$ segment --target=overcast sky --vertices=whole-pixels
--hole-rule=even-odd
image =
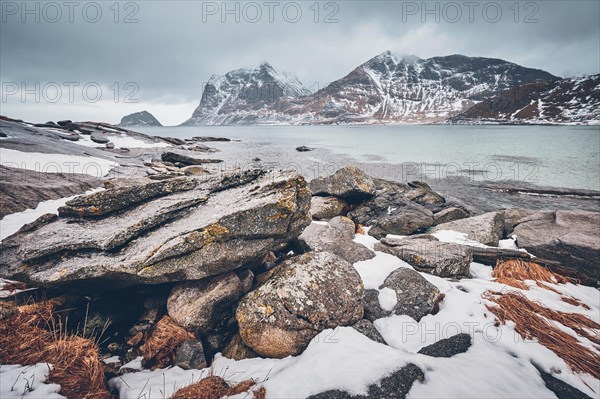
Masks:
[[[166,125],[178,124],[189,118],[200,99],[204,83],[214,74],[223,74],[233,69],[255,65],[267,61],[277,68],[295,75],[308,87],[320,87],[345,75],[358,65],[386,50],[426,58],[439,55],[460,54],[500,58],[526,66],[543,69],[560,76],[600,73],[600,1],[520,1],[481,2],[462,0],[454,2],[416,1],[340,1],[336,2],[286,1],[227,2],[225,11],[222,2],[182,1],[137,1],[133,2],[87,1],[26,2],[1,0],[0,77],[2,84],[1,114],[36,122],[64,119],[118,122],[124,114],[147,109]]]

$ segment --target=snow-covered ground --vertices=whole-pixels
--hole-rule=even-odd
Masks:
[[[421,273],[430,282],[446,295],[436,315],[427,315],[419,323],[407,316],[395,315],[377,320],[374,324],[390,346],[371,340],[348,326],[321,332],[301,355],[282,359],[248,359],[236,361],[217,355],[213,365],[214,373],[234,382],[252,378],[261,382],[267,391],[267,398],[301,398],[331,389],[340,389],[355,393],[366,393],[367,386],[412,361],[425,372],[425,382],[416,382],[409,393],[408,398],[554,398],[555,394],[547,389],[532,362],[553,373],[558,378],[596,398],[600,393],[600,381],[588,375],[573,373],[566,363],[550,350],[533,340],[525,340],[514,331],[512,323],[496,326],[494,315],[487,310],[482,294],[488,290],[500,291],[515,290],[555,310],[582,313],[600,323],[600,293],[595,288],[570,284],[552,285],[554,289],[565,295],[575,297],[590,306],[589,310],[563,302],[560,294],[531,285],[530,290],[525,291],[494,282],[492,276],[492,268],[478,263],[471,263],[472,278],[455,281]],[[110,386],[118,390],[122,399],[132,397],[159,398],[168,397],[178,389],[206,376],[210,370],[184,370],[174,367],[167,369],[132,373],[110,380]],[[375,258],[354,265],[361,276],[367,289],[378,289],[388,275],[397,268],[412,266],[391,255],[377,252]],[[461,332],[471,334],[472,346],[467,352],[448,358],[434,358],[415,353],[423,347]],[[475,242],[469,242],[462,234],[454,232],[437,233],[439,240],[482,246]],[[382,306],[389,308],[395,303],[395,296],[382,289],[379,298]],[[377,240],[367,235],[357,235],[355,240],[371,248]],[[590,341],[580,337],[580,343],[596,351]],[[248,394],[239,394],[237,398],[244,398]]]
[[[116,162],[96,157],[50,153],[26,152],[4,148],[0,148],[0,162],[4,166],[20,169],[30,170],[47,173],[82,174],[87,174],[99,178],[107,175],[111,169],[120,165]]]
[[[63,396],[58,394],[60,390],[60,386],[56,384],[49,384],[45,383],[47,375],[50,369],[48,364],[40,363],[32,366],[8,365],[4,365],[0,366],[0,398],[5,399],[67,399]]]
[[[471,278],[454,281],[424,273],[420,274],[446,295],[436,315],[427,315],[417,322],[409,317],[394,315],[376,320],[374,324],[389,345],[384,345],[371,340],[349,326],[326,330],[317,335],[301,355],[282,359],[248,359],[236,361],[217,355],[212,367],[213,373],[235,383],[252,377],[267,389],[267,398],[300,398],[332,389],[342,389],[356,394],[365,393],[367,386],[408,363],[414,363],[425,372],[425,382],[414,382],[408,398],[554,398],[554,394],[546,388],[533,363],[594,398],[600,394],[600,381],[586,374],[575,374],[560,357],[534,340],[525,340],[513,330],[513,323],[497,326],[494,315],[488,311],[482,295],[487,291],[518,291],[529,299],[543,303],[548,308],[560,311],[581,313],[600,323],[600,292],[595,288],[570,284],[552,285],[559,293],[541,288],[530,282],[530,290],[521,290],[494,282],[491,267],[476,263],[471,263]],[[165,399],[171,396],[176,390],[207,376],[210,370],[183,370],[177,367],[152,371],[146,370],[125,374],[109,381],[109,386],[117,390],[121,398]],[[0,369],[1,384],[0,398],[60,398],[58,386],[42,384],[48,371],[46,364],[28,367],[4,366]],[[376,258],[354,264],[362,278],[366,289],[378,289],[386,277],[396,268],[412,266],[391,255],[376,251]],[[462,332],[472,335],[472,345],[467,352],[448,358],[434,358],[418,354],[420,348]],[[481,246],[459,233],[447,231],[435,234],[442,241]],[[383,288],[379,296],[381,306],[388,309],[395,305],[396,297]],[[11,228],[16,229],[31,219],[25,211],[16,215]],[[354,240],[372,249],[377,240],[367,235],[357,235]],[[573,297],[588,305],[590,310],[561,301],[562,295]],[[582,345],[597,351],[588,339],[577,337]],[[135,359],[127,368],[141,369],[139,359]],[[565,331],[576,336],[573,331],[565,327]],[[245,393],[235,397],[245,399]]]
[[[44,214],[51,213],[58,214],[58,209],[68,201],[80,195],[76,195],[74,196],[40,202],[35,209],[28,209],[22,212],[14,213],[6,216],[0,220],[0,241],[16,232],[24,225],[32,222]],[[82,195],[85,195],[104,190],[103,188],[97,188],[88,191]]]

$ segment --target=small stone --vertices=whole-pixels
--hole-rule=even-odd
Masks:
[[[207,362],[204,353],[203,347],[201,343],[193,339],[184,341],[179,347],[176,352],[174,363],[174,365],[186,370],[193,369],[202,369],[207,367]]]

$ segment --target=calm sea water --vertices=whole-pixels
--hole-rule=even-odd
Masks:
[[[419,178],[423,180],[450,179],[459,176],[486,182],[505,181],[566,188],[600,190],[600,127],[559,126],[431,126],[255,126],[138,128],[146,134],[184,138],[196,136],[220,136],[240,140],[228,143],[209,143],[223,151],[214,155],[230,163],[248,164],[255,158],[275,166],[300,168],[302,173],[309,178],[328,172],[333,168],[347,164],[360,164],[380,175],[405,180]],[[315,149],[311,152],[299,153],[294,149],[301,144]]]

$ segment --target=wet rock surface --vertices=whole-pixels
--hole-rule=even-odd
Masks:
[[[375,250],[391,254],[408,263],[413,266],[416,270],[428,273],[442,277],[465,277],[469,275],[470,264],[473,260],[473,250],[467,246],[450,243],[440,242],[434,237],[428,236],[432,238],[424,239],[405,239],[383,238],[380,243],[375,243]]]
[[[304,179],[286,172],[276,172],[268,176],[247,172],[199,180],[188,178],[180,184],[195,186],[193,188],[163,196],[157,199],[121,208],[122,198],[116,199],[120,210],[97,217],[62,217],[33,231],[16,235],[2,242],[3,255],[0,266],[1,276],[12,276],[44,286],[58,286],[74,283],[83,288],[102,288],[102,282],[123,286],[140,283],[149,284],[199,279],[223,273],[260,260],[270,251],[280,248],[299,235],[309,221],[310,193]],[[77,201],[93,209],[96,197],[81,199]],[[102,197],[111,198],[109,189]]]
[[[360,277],[352,265],[335,255],[324,252],[302,254],[284,262],[273,276],[257,289],[246,295],[239,303],[236,314],[241,337],[246,345],[259,354],[264,356],[280,358],[301,353],[313,337],[325,329],[354,324],[363,317],[363,287]]]
[[[536,256],[560,262],[561,264],[560,270],[556,271],[581,280],[584,284],[593,285],[598,285],[600,281],[600,229],[600,213],[581,211],[560,211],[535,213],[520,220],[514,229],[518,245]]]
[[[342,258],[352,264],[356,262],[371,259],[375,257],[375,253],[363,245],[353,241],[355,230],[354,222],[348,218],[339,216],[332,219],[326,224],[321,224],[313,223],[307,227],[299,237],[300,244],[306,251],[324,251],[334,253]]]

